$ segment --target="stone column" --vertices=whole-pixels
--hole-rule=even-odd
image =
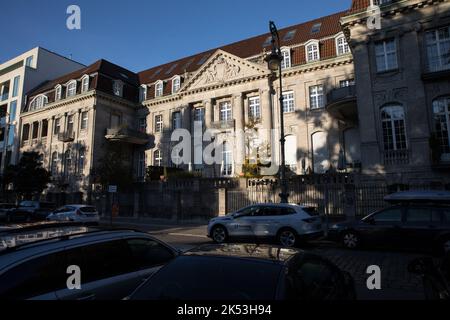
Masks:
[[[206,128],[210,128],[211,127],[211,123],[213,120],[213,111],[212,100],[208,99],[210,100],[206,100],[203,102],[205,109],[205,126]]]

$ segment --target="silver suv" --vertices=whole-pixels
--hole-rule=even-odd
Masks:
[[[128,295],[155,272],[178,255],[178,251],[145,233],[132,230],[106,230],[89,228],[72,223],[66,224],[59,223],[50,225],[40,225],[18,229],[0,231],[0,300],[101,300],[122,299]],[[79,266],[81,273],[81,290],[68,290],[67,283],[72,274],[68,272],[69,266]]]
[[[282,245],[286,247],[292,247],[298,244],[299,240],[306,240],[319,237],[323,235],[321,218],[317,215],[317,211],[313,208],[292,204],[258,204],[246,207],[234,213],[221,217],[210,220],[208,227],[208,236],[213,239],[216,243],[222,243],[227,241],[231,238],[275,238]]]

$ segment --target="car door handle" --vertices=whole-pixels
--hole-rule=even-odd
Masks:
[[[88,294],[86,295],[81,297],[76,300],[80,301],[84,301],[95,300],[96,296],[95,294]]]

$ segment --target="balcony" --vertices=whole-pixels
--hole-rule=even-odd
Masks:
[[[65,143],[72,142],[75,140],[75,133],[73,132],[63,132],[58,134],[58,140]]]
[[[386,166],[399,165],[405,165],[409,164],[410,160],[410,150],[406,149],[404,150],[394,150],[386,151],[383,153],[384,163]]]
[[[444,80],[448,79],[450,76],[450,65],[445,65],[443,66],[428,66],[422,74],[422,81]]]
[[[211,122],[211,127],[212,129],[225,130],[231,130],[235,129],[235,120],[229,120],[225,121]]]
[[[131,144],[140,145],[146,145],[150,141],[149,136],[145,133],[125,127],[120,127],[118,128],[111,128],[107,130],[105,138],[110,141],[123,142]]]
[[[357,123],[358,117],[356,87],[354,84],[353,86],[349,86],[335,89],[327,94],[327,103],[326,108],[329,113],[334,117],[340,120],[344,121],[349,120]]]

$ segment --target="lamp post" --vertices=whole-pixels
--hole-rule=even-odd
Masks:
[[[282,80],[282,64],[283,58],[281,53],[279,33],[274,22],[270,21],[269,26],[272,37],[271,44],[272,42],[272,51],[270,55],[266,58],[268,65],[269,71],[270,69],[274,75],[278,70],[279,74],[279,80],[280,90],[279,94],[280,124],[280,129],[281,161],[281,169],[280,174],[281,188],[281,192],[279,195],[281,199],[281,203],[288,203],[288,187],[286,175],[285,145],[286,140],[285,136],[284,125],[284,109],[283,111],[284,102]]]

